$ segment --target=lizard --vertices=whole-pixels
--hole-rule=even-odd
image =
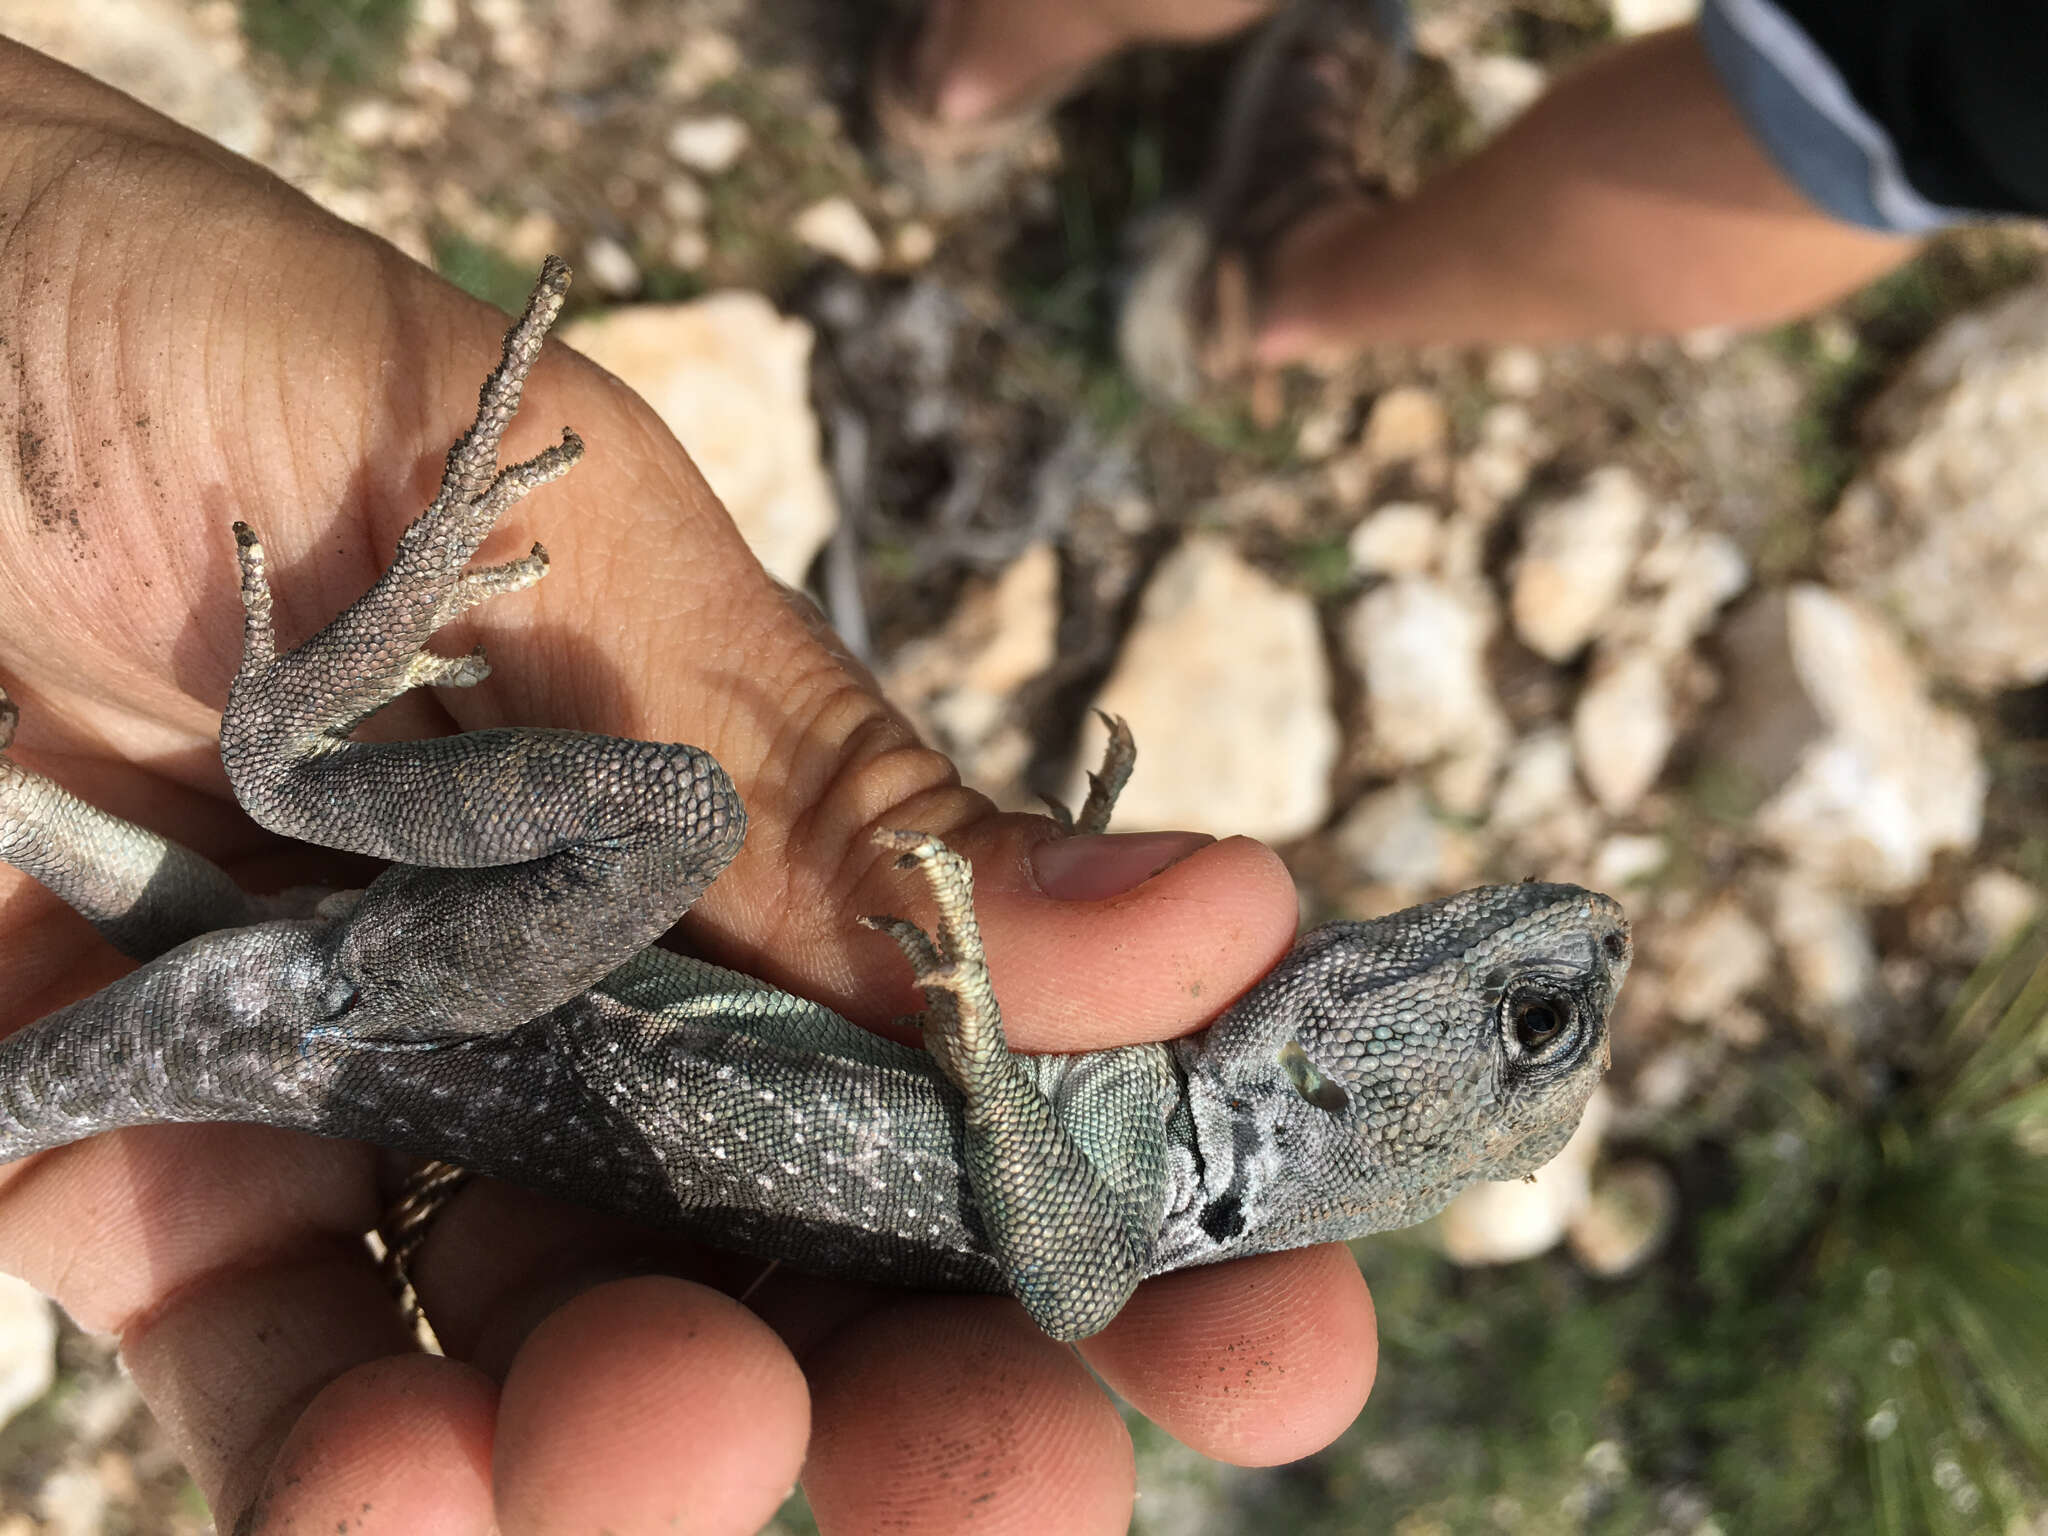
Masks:
[[[1316,927],[1205,1031],[1169,1042],[1042,1056],[1011,1052],[982,949],[967,862],[923,832],[875,833],[928,888],[937,923],[866,919],[900,946],[927,1006],[913,1021],[924,1049],[865,1030],[820,1004],[654,944],[741,847],[747,814],[725,770],[697,748],[522,726],[390,744],[351,739],[356,726],[410,688],[473,685],[489,672],[481,651],[445,657],[427,642],[454,615],[542,579],[546,550],[478,569],[470,561],[506,509],[574,466],[583,446],[572,430],[536,457],[499,468],[499,444],[568,287],[568,266],[549,258],[426,508],[368,591],[311,638],[279,651],[261,539],[236,523],[244,643],[219,730],[221,761],[243,810],[271,831],[389,862],[363,891],[250,896],[203,856],[101,811],[0,755],[0,858],[51,887],[139,967],[0,1042],[0,1164],[126,1125],[239,1120],[368,1141],[815,1272],[908,1286],[1010,1293],[1053,1338],[1081,1339],[1108,1325],[1141,1279],[1193,1265],[1401,1227],[1427,1219],[1470,1181],[1527,1176],[1567,1141],[1609,1059],[1608,1020],[1631,956],[1628,920],[1612,898],[1568,884],[1485,886],[1383,917]],[[1075,826],[1104,828],[1134,753],[1121,723]],[[19,710],[0,693],[0,752],[12,743]]]

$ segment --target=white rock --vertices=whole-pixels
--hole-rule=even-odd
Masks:
[[[1456,86],[1481,134],[1490,136],[1516,117],[1542,93],[1547,79],[1540,65],[1510,54],[1460,54],[1447,60]]]
[[[681,441],[764,565],[782,581],[799,586],[837,520],[836,503],[820,457],[820,434],[809,403],[810,327],[801,320],[782,316],[759,294],[732,290],[680,305],[626,307],[563,327],[561,338],[605,367],[642,395]]]
[[[1770,939],[1731,896],[1722,899],[1684,924],[1669,960],[1667,1008],[1672,1015],[1688,1023],[1711,1024],[1768,981],[1774,956]]]
[[[664,247],[665,256],[674,267],[686,272],[693,272],[702,268],[710,256],[709,239],[701,228],[687,227],[675,232]]]
[[[1496,349],[1488,360],[1485,377],[1488,388],[1498,395],[1518,399],[1533,397],[1542,387],[1545,369],[1541,355],[1530,347],[1508,346]]]
[[[1333,835],[1332,845],[1355,877],[1421,896],[1469,883],[1477,864],[1469,839],[1458,834],[1438,817],[1419,783],[1404,781],[1364,797],[1343,819]]]
[[[1673,1179],[1662,1165],[1646,1159],[1633,1159],[1599,1171],[1593,1178],[1588,1203],[1570,1220],[1567,1236],[1573,1254],[1589,1272],[1604,1277],[1618,1277],[1638,1268],[1661,1249],[1675,1226],[1679,1198]]]
[[[709,199],[701,183],[687,174],[678,173],[665,179],[661,188],[660,197],[664,212],[681,224],[696,225],[704,221],[709,211]]]
[[[1867,915],[1838,891],[1794,871],[1777,881],[1772,927],[1783,950],[1796,998],[1808,1013],[1826,1016],[1865,1001],[1877,979],[1878,953]]]
[[[1375,467],[1384,467],[1443,453],[1448,443],[1448,416],[1440,399],[1433,391],[1418,385],[1401,385],[1387,390],[1375,399],[1366,420],[1361,437],[1361,452]]]
[[[685,117],[672,126],[667,138],[667,148],[673,157],[690,168],[708,175],[717,175],[729,170],[745,151],[750,140],[750,133],[743,119],[727,114]]]
[[[835,194],[807,207],[796,216],[791,227],[792,235],[809,248],[837,259],[857,271],[870,272],[879,267],[883,258],[883,248],[871,225],[848,197]]]
[[[1425,573],[1438,559],[1443,539],[1442,520],[1436,509],[1422,502],[1394,502],[1379,507],[1358,524],[1347,540],[1347,550],[1353,571],[1361,575],[1413,575]]]
[[[889,246],[890,260],[898,268],[911,269],[923,266],[931,261],[938,249],[938,237],[931,225],[919,220],[910,220],[899,225],[892,234]]]
[[[98,1536],[108,1528],[111,1501],[109,1489],[92,1467],[76,1464],[59,1466],[44,1480],[38,1492],[36,1503],[43,1522],[38,1536]]]
[[[1609,0],[1615,33],[1622,36],[1630,36],[1686,24],[1694,19],[1699,9],[1699,0]]]
[[[2048,522],[2041,488],[2048,483],[2048,285],[2035,284],[1944,326],[1870,413],[1867,424],[1890,446],[1874,455],[1866,473],[1849,489],[1829,523],[1827,568],[1831,584],[1852,589],[1900,623],[1922,648],[1932,669],[1979,691],[2008,688],[2048,677]]]
[[[886,693],[959,765],[964,781],[993,792],[1019,779],[1032,746],[1009,710],[1019,690],[1052,664],[1058,615],[1058,559],[1051,545],[1035,544],[1011,564],[996,581],[970,588],[940,633],[905,647],[892,661],[883,680]]]
[[[1578,653],[1600,630],[1621,597],[1636,557],[1650,508],[1648,493],[1632,471],[1620,465],[1595,469],[1576,492],[1533,508],[1524,524],[1521,552],[1513,569],[1510,612],[1518,635],[1533,651],[1552,660],[1563,661]]]
[[[1727,704],[1710,737],[1726,762],[1767,797],[1751,823],[1754,831],[1814,878],[1871,896],[1903,893],[1924,879],[1935,852],[1973,847],[1979,833],[1987,781],[1972,726],[1962,716],[1929,703],[1922,677],[1898,641],[1873,612],[1824,588],[1802,584],[1760,600],[1720,629],[1728,666]]]
[[[597,287],[613,297],[628,297],[640,288],[642,277],[638,264],[622,244],[608,236],[596,236],[586,242],[582,255],[582,266]]]
[[[1634,583],[1655,595],[1641,610],[1625,616],[1616,629],[1632,645],[1641,645],[1659,656],[1675,656],[1708,630],[1720,609],[1741,592],[1749,581],[1749,565],[1734,541],[1718,531],[1698,528],[1673,508],[1659,516],[1656,536],[1635,566]]]
[[[49,1392],[55,1381],[57,1326],[54,1304],[20,1279],[0,1273],[0,1427]]]
[[[1437,1230],[1448,1257],[1466,1266],[1512,1262],[1532,1257],[1554,1247],[1590,1198],[1591,1174],[1612,1110],[1605,1088],[1596,1088],[1577,1129],[1562,1151],[1529,1180],[1477,1183],[1460,1192],[1437,1220]]]
[[[1670,850],[1663,837],[1647,834],[1617,834],[1604,839],[1595,853],[1592,878],[1600,889],[1616,891],[1648,880],[1662,870],[1670,860]]]
[[[261,94],[244,73],[244,51],[230,21],[226,27],[209,26],[196,7],[173,0],[0,0],[0,34],[43,52],[134,97],[176,121],[246,157],[261,159],[274,138]]]
[[[1496,764],[1508,741],[1508,727],[1485,670],[1484,649],[1496,621],[1482,594],[1423,576],[1397,577],[1361,597],[1345,620],[1343,633],[1346,650],[1363,681],[1370,719],[1372,756],[1389,767],[1417,766],[1446,756]]]
[[[1572,716],[1572,735],[1579,771],[1599,803],[1610,815],[1623,815],[1633,808],[1656,782],[1676,736],[1669,686],[1660,659],[1634,651],[1600,667],[1577,700]]]
[[[680,96],[694,95],[736,73],[743,61],[741,50],[731,36],[719,31],[698,27],[686,32],[677,46],[665,73],[665,83],[671,91]]]
[[[1990,868],[1975,872],[1964,889],[1961,904],[1970,950],[1978,956],[1988,955],[2003,946],[2042,910],[2044,895],[2038,886],[2003,869]]]
[[[1119,803],[1119,821],[1130,828],[1183,828],[1283,840],[1311,831],[1326,818],[1339,736],[1330,703],[1330,681],[1314,604],[1303,594],[1280,587],[1215,537],[1196,535],[1163,562],[1145,591],[1136,623],[1097,705],[1127,718],[1142,748],[1144,765]]]

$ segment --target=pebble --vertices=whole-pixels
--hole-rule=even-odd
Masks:
[[[1470,883],[1477,874],[1477,859],[1470,839],[1456,832],[1437,815],[1421,785],[1404,781],[1365,796],[1348,812],[1332,835],[1331,844],[1355,878],[1400,889],[1413,901]]]
[[[1797,1002],[1809,1016],[1826,1017],[1863,1003],[1877,983],[1878,956],[1868,915],[1836,889],[1794,871],[1777,881],[1772,927],[1783,952]]]
[[[883,258],[883,248],[871,225],[850,199],[842,195],[833,195],[811,205],[797,214],[790,227],[793,236],[812,250],[837,259],[859,272],[872,272],[880,266]]]
[[[629,297],[638,291],[642,283],[642,275],[638,264],[622,243],[608,236],[599,235],[587,241],[582,252],[582,270],[598,288],[613,297]]]
[[[1548,80],[1543,68],[1531,61],[1509,54],[1457,54],[1447,60],[1457,89],[1482,136],[1491,136],[1526,109],[1543,91]]]
[[[1055,658],[1058,617],[1058,557],[1050,543],[1032,545],[995,580],[972,586],[939,632],[905,646],[890,662],[883,679],[885,691],[960,768],[964,781],[996,793],[1020,780],[1032,746],[1010,709],[1019,691],[1048,668]]]
[[[1966,927],[1966,940],[1975,956],[1987,956],[2002,947],[2041,912],[2045,895],[2037,885],[2001,868],[1987,868],[1972,874],[1962,894],[1961,907]]]
[[[1573,1255],[1586,1270],[1604,1278],[1616,1278],[1637,1270],[1664,1247],[1676,1225],[1679,1192],[1669,1172],[1659,1163],[1638,1157],[1604,1168],[1594,1175],[1587,1203],[1570,1219],[1566,1234]]]
[[[1621,816],[1633,809],[1656,782],[1677,736],[1670,691],[1661,660],[1639,652],[1626,652],[1617,659],[1605,658],[1575,703],[1571,725],[1574,750],[1580,774],[1602,808],[1610,815]]]
[[[819,429],[809,400],[812,329],[802,320],[782,315],[761,295],[735,289],[681,305],[634,305],[569,323],[560,332],[561,339],[615,374],[651,405],[687,450],[767,570],[787,584],[802,587],[814,558],[836,524],[839,510],[821,460]]]
[[[1444,533],[1442,519],[1436,508],[1421,502],[1390,502],[1376,509],[1355,527],[1346,542],[1351,569],[1361,576],[1420,575],[1435,565],[1441,551]]]
[[[57,1328],[54,1304],[22,1280],[0,1273],[0,1427],[25,1408],[41,1399],[55,1383]]]
[[[683,118],[672,126],[666,140],[669,153],[686,166],[707,175],[719,175],[730,169],[745,151],[750,141],[750,131],[743,120],[728,114]]]
[[[1689,1024],[1711,1024],[1753,991],[1763,988],[1770,976],[1775,953],[1768,934],[1748,917],[1734,897],[1724,897],[1683,925],[1676,944],[1665,960],[1670,972],[1667,1009],[1675,1017]]]
[[[2012,688],[2048,678],[2048,519],[2041,490],[2048,482],[2048,285],[2037,282],[1942,327],[1869,413],[1865,423],[1883,445],[1844,496],[1828,524],[1826,570],[1832,584],[1859,594],[1905,627],[1935,672],[1981,692]]]
[[[1649,494],[1632,470],[1618,465],[1595,469],[1575,492],[1534,506],[1523,523],[1521,550],[1512,571],[1510,612],[1518,637],[1541,656],[1562,662],[1579,653],[1600,631],[1624,593],[1650,511]]]
[[[1554,1248],[1591,1198],[1591,1175],[1613,1109],[1606,1088],[1596,1088],[1576,1131],[1557,1156],[1528,1179],[1509,1182],[1480,1182],[1464,1189],[1437,1219],[1436,1229],[1448,1257],[1464,1266],[1510,1263],[1532,1257]]]
[[[1339,736],[1330,701],[1331,680],[1314,603],[1302,593],[1281,586],[1241,558],[1225,540],[1197,534],[1163,561],[1146,588],[1132,632],[1096,704],[1128,720],[1139,744],[1142,764],[1119,806],[1119,821],[1131,829],[1181,828],[1283,841],[1313,830],[1327,818]]]
[[[1971,723],[1960,714],[1932,703],[1920,670],[1877,612],[1819,585],[1799,584],[1761,598],[1720,628],[1728,675],[1727,698],[1709,735],[1719,757],[1765,797],[1751,829],[1809,875],[1850,892],[1872,897],[1902,894],[1924,880],[1936,852],[1970,849],[1979,835],[1988,780]]]
[[[1491,687],[1484,650],[1497,621],[1479,589],[1458,587],[1421,575],[1391,579],[1358,599],[1343,623],[1342,638],[1348,655],[1364,684],[1374,760],[1389,767],[1419,766],[1444,758],[1464,761],[1484,786],[1489,782],[1509,739],[1507,723]],[[1444,808],[1458,814],[1475,814],[1469,783]]]

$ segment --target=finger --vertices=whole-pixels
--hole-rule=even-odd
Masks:
[[[808,1396],[797,1364],[767,1327],[731,1299],[685,1281],[649,1276],[598,1287],[566,1304],[536,1328],[515,1358],[502,1392],[494,1478],[500,1522],[507,1536],[547,1536],[603,1530],[627,1536],[678,1531],[744,1536],[763,1527],[795,1485],[809,1429]]]
[[[416,1536],[491,1536],[496,1531],[491,1488],[491,1454],[497,1390],[481,1373],[454,1361],[411,1355],[375,1361],[342,1374],[317,1395],[287,1435],[244,1528],[250,1536],[277,1536],[306,1531],[345,1531],[351,1536]]]
[[[1071,1351],[1046,1339],[1013,1303],[986,1298],[930,1297],[904,1301],[850,1323],[806,1359],[814,1402],[812,1449],[804,1470],[804,1486],[823,1535],[884,1530],[906,1536],[945,1533],[1121,1533],[1128,1525],[1135,1478],[1129,1437],[1119,1416]]]
[[[300,1410],[337,1376],[363,1363],[410,1349],[411,1341],[359,1237],[374,1218],[367,1148],[250,1127],[151,1127],[107,1135],[0,1170],[0,1266],[57,1296],[83,1325],[118,1336],[131,1371],[224,1524],[253,1498],[272,1457]]]
[[[1294,1460],[1325,1447],[1349,1426],[1363,1407],[1376,1373],[1377,1339],[1372,1303],[1354,1259],[1342,1245],[1328,1244],[1166,1275],[1145,1283],[1109,1327],[1080,1346],[1104,1379],[1149,1418],[1195,1450],[1221,1460],[1254,1467]]]

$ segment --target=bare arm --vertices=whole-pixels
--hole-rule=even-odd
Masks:
[[[1527,113],[1474,156],[1430,179],[1414,197],[1380,213],[1337,207],[1306,220],[1281,242],[1259,342],[1261,359],[1280,364],[1374,343],[1552,341],[1615,333],[1662,333],[1708,326],[1769,324],[1804,313],[1890,269],[1913,252],[1914,241],[1845,224],[1819,211],[1778,171],[1752,137],[1714,73],[1696,30],[1682,27],[1608,50],[1554,86]]]

